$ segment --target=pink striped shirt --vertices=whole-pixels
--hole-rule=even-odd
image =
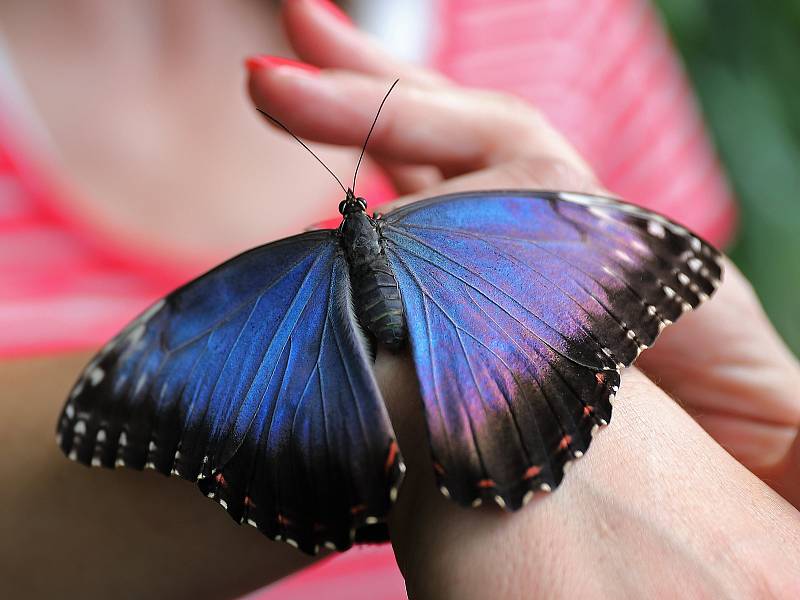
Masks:
[[[593,166],[606,186],[623,197],[671,216],[719,245],[731,236],[735,219],[734,205],[683,72],[657,18],[645,0],[594,0],[590,2],[560,0],[437,0],[438,26],[433,64],[460,83],[511,92],[530,100],[564,133]],[[97,346],[154,299],[194,274],[191,266],[165,264],[164,257],[150,257],[145,249],[122,248],[69,212],[69,199],[50,184],[45,172],[30,161],[7,121],[0,119],[0,355],[9,356]],[[313,597],[381,600],[407,597],[389,545],[360,548],[326,561],[254,595],[262,600],[277,598],[288,600]]]

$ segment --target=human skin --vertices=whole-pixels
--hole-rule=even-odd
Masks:
[[[797,431],[800,418],[800,368],[772,329],[746,281],[729,261],[725,282],[710,303],[673,325],[639,363],[660,385],[633,368],[625,372],[611,426],[598,433],[587,456],[573,465],[560,488],[512,515],[490,506],[477,510],[459,508],[441,496],[434,485],[416,382],[409,357],[379,352],[375,368],[410,468],[390,521],[392,542],[412,598],[651,597],[797,597],[800,593],[800,527],[798,516]],[[356,146],[374,111],[375,102],[395,76],[402,80],[383,110],[368,147],[372,156],[388,166],[404,196],[398,203],[457,190],[528,187],[605,193],[583,160],[534,108],[508,96],[459,88],[435,74],[395,61],[362,34],[316,10],[313,1],[288,2],[283,13],[288,35],[301,59],[323,68],[318,72],[251,60],[250,92],[255,104],[280,119],[297,134],[313,141]]]
[[[375,368],[410,470],[390,518],[392,543],[413,598],[504,598],[559,597],[581,593],[589,597],[798,597],[800,575],[798,501],[795,452],[798,420],[798,367],[768,324],[749,287],[731,264],[725,281],[714,300],[669,329],[639,363],[661,386],[633,369],[625,375],[611,426],[599,432],[587,456],[574,464],[561,487],[513,515],[495,509],[465,510],[442,498],[434,486],[413,367],[407,357],[380,353]],[[39,557],[39,564],[6,563],[3,581],[35,582],[43,596],[70,589],[87,591],[84,598],[117,589],[120,595],[190,597],[233,595],[291,570],[304,560],[295,550],[263,539],[255,531],[234,527],[224,513],[185,484],[146,474],[81,469],[60,457],[52,440],[53,420],[67,388],[87,356],[9,363],[0,374],[0,382],[15,400],[4,406],[3,439],[11,439],[1,463],[4,486],[2,530],[13,532],[20,555]],[[533,108],[509,97],[457,88],[438,76],[401,63],[384,54],[374,43],[310,0],[293,0],[284,5],[284,24],[297,55],[324,70],[319,74],[252,61],[250,88],[255,103],[308,139],[355,147],[361,143],[377,102],[395,76],[401,78],[370,143],[372,157],[387,168],[406,200],[461,189],[531,187],[602,191],[585,163]],[[75,560],[80,553],[94,560]]]
[[[0,2],[0,33],[37,114],[48,129],[50,146],[17,147],[24,158],[39,159],[44,184],[56,183],[62,209],[83,219],[119,244],[197,264],[198,254],[209,267],[234,253],[295,232],[326,213],[335,214],[339,198],[338,186],[284,135],[264,129],[245,95],[243,57],[254,50],[290,53],[274,2],[108,2],[104,0]],[[55,422],[70,388],[92,352],[87,351],[0,359],[0,558],[0,598],[237,598],[314,561],[291,547],[272,542],[251,528],[239,526],[188,482],[127,470],[86,469],[67,460],[55,445]],[[357,153],[348,149],[319,148],[322,158],[338,171],[351,169]],[[291,198],[291,209],[277,208],[285,198]],[[27,122],[16,133],[28,134]]]

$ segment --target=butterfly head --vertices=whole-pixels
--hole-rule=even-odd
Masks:
[[[339,203],[339,212],[344,216],[357,212],[365,212],[367,205],[367,203],[365,199],[361,197],[356,197],[351,189],[347,189],[346,198]]]

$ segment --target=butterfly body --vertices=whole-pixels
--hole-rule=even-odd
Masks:
[[[371,333],[375,339],[388,348],[395,351],[401,348],[406,340],[406,326],[400,292],[394,273],[384,251],[379,221],[368,216],[364,209],[366,201],[344,204],[343,221],[340,227],[341,243],[349,266],[353,299],[361,325]]]
[[[354,543],[387,539],[386,518],[401,484],[406,467],[372,368],[373,341],[396,350],[408,345],[416,370],[437,484],[443,494],[464,507],[491,502],[507,510],[521,509],[538,491],[550,492],[560,485],[569,462],[585,454],[597,429],[609,423],[621,373],[670,323],[708,298],[719,285],[723,270],[719,252],[680,225],[647,210],[611,198],[558,191],[500,190],[461,193],[421,200],[374,218],[365,214],[366,202],[349,193],[339,206],[343,219],[338,229],[312,231],[251,249],[179,288],[139,316],[94,357],[73,387],[58,423],[59,444],[65,455],[88,466],[150,468],[197,482],[201,491],[221,504],[234,519],[313,554],[323,545],[344,551]]]

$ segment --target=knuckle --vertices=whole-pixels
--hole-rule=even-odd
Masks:
[[[521,97],[511,93],[504,92],[493,90],[475,90],[475,94],[480,98],[489,103],[505,109],[507,111],[515,111],[521,113],[527,113],[532,116],[543,119],[545,118],[541,112],[533,104]]]
[[[501,176],[508,185],[524,187],[534,187],[546,189],[556,189],[594,193],[604,192],[600,184],[592,173],[578,166],[574,162],[561,157],[546,155],[535,155],[531,156],[519,156],[507,162],[500,166]]]

